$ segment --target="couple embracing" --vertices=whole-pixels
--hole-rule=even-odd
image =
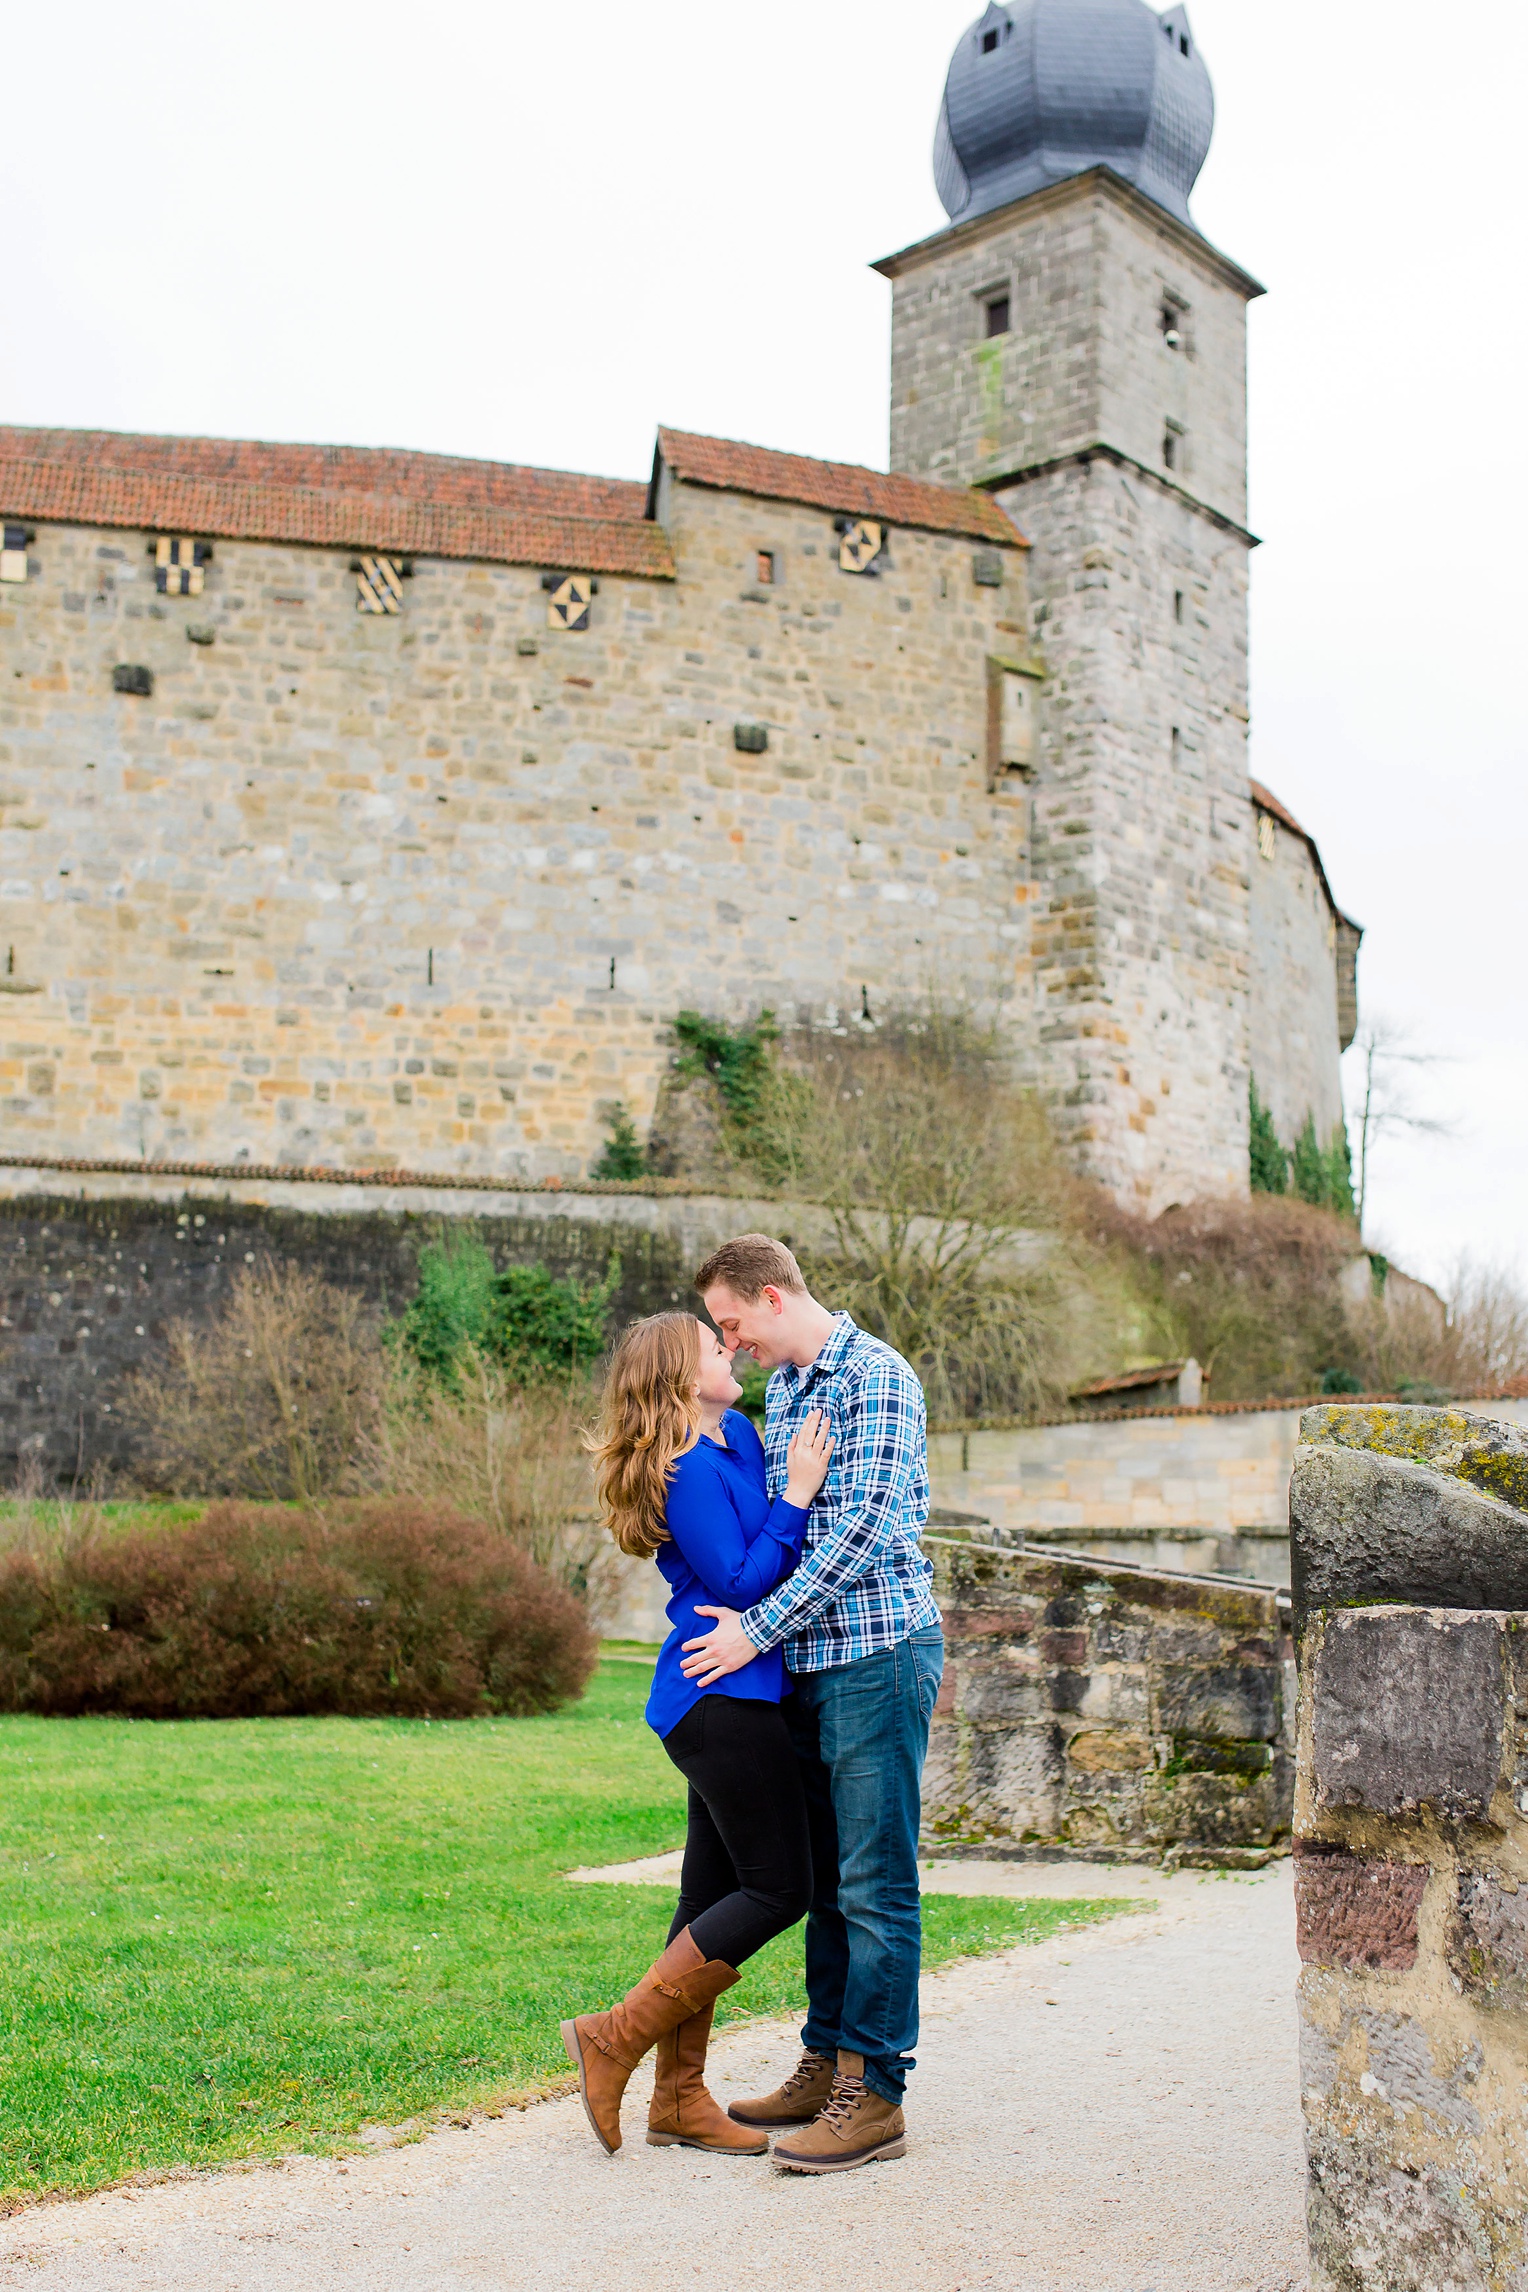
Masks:
[[[686,1312],[662,1313],[627,1329],[612,1360],[596,1454],[601,1510],[622,1550],[653,1558],[668,1584],[671,1632],[658,1658],[646,1717],[690,1787],[681,1892],[664,1953],[618,2005],[562,2024],[590,2125],[609,2154],[619,2148],[621,2095],[639,2059],[658,2047],[647,2140],[733,2154],[767,2154],[772,2129],[778,2166],[818,2174],[904,2153],[903,2091],[916,2040],[921,1933],[916,1855],[922,1766],[943,1664],[941,1624],[920,1539],[929,1507],[923,1390],[901,1356],[810,1296],[791,1251],[765,1235],[726,1242],[694,1277],[714,1329]],[[805,1915],[808,2008],[799,2063],[774,2092],[721,2109],[705,2088],[704,2068],[714,2006],[750,1955]],[[769,1372],[764,1443],[736,1403],[733,1356],[742,1350]]]

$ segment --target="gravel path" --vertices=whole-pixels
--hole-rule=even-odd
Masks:
[[[719,2160],[642,2141],[643,2076],[627,2101],[627,2147],[612,2161],[597,2152],[573,2098],[337,2163],[304,2158],[33,2209],[0,2224],[0,2286],[67,2292],[462,2292],[533,2285],[540,2292],[672,2292],[694,2281],[741,2292],[833,2292],[872,2281],[911,2292],[1302,2292],[1306,2282],[1293,1999],[1293,1923],[1288,1863],[1248,1878],[1148,1877],[1160,1909],[929,1977],[907,2156],[843,2175],[808,2179],[777,2172],[766,2160]],[[956,1864],[929,1876],[954,1892],[1145,1892],[1139,1872]],[[717,2044],[714,2083],[721,2096],[766,2086],[795,2056],[791,2032],[756,2022]]]

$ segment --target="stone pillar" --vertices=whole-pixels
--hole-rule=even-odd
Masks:
[[[1302,2093],[1307,2146],[1311,2292],[1528,2292],[1528,1441],[1519,1429],[1445,1409],[1330,1407],[1305,1412],[1290,1495],[1298,1675],[1295,1835]]]

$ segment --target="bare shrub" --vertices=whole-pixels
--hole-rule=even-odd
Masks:
[[[225,1309],[211,1324],[173,1323],[168,1333],[167,1359],[126,1381],[120,1406],[139,1439],[141,1473],[152,1487],[173,1493],[258,1496],[309,1502],[343,1486],[362,1431],[377,1411],[382,1365],[363,1299],[309,1271],[266,1259],[236,1275]]]
[[[590,1562],[601,1546],[589,1466],[579,1438],[594,1408],[594,1387],[590,1376],[521,1375],[469,1344],[456,1350],[450,1383],[432,1375],[401,1348],[391,1363],[381,1409],[361,1436],[357,1469],[368,1485],[397,1495],[442,1503],[491,1524],[571,1590],[586,1592]]]
[[[1505,1271],[1464,1259],[1450,1281],[1446,1315],[1426,1293],[1395,1292],[1395,1284],[1350,1314],[1356,1363],[1366,1390],[1460,1396],[1484,1395],[1528,1381],[1528,1301],[1521,1284]]]
[[[422,1502],[338,1504],[323,1511],[221,1502],[195,1524],[81,1538],[52,1556],[18,1550],[0,1559],[0,1708],[55,1714],[113,1712],[142,1717],[219,1717],[338,1713],[444,1717],[548,1711],[582,1690],[598,1648],[577,1602],[492,1527]]]
[[[804,1251],[809,1279],[906,1356],[924,1381],[933,1420],[1020,1415],[1051,1407],[1107,1340],[1106,1267],[1075,1226],[1076,1184],[1063,1169],[1042,1108],[1014,1084],[997,1031],[968,1014],[933,1005],[888,1017],[873,1030],[797,1030],[784,1038],[781,1057],[761,1089],[751,1128],[763,1141],[761,1160],[786,1192],[827,1208],[835,1237],[831,1252]]]
[[[1291,1197],[1257,1193],[1245,1199],[1212,1199],[1169,1210],[1152,1222],[1131,1216],[1099,1195],[1092,1205],[1095,1237],[1112,1246],[1147,1307],[1148,1324],[1162,1354],[1194,1355],[1211,1377],[1213,1399],[1225,1400],[1304,1395],[1319,1391],[1327,1370],[1344,1367],[1354,1355],[1353,1336],[1338,1277],[1357,1249],[1353,1227],[1346,1220]]]

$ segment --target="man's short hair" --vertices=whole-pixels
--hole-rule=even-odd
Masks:
[[[711,1254],[694,1275],[694,1287],[702,1296],[714,1287],[725,1286],[739,1300],[748,1304],[758,1300],[767,1286],[789,1293],[806,1294],[808,1289],[793,1253],[780,1241],[761,1233],[749,1233],[727,1241]]]

